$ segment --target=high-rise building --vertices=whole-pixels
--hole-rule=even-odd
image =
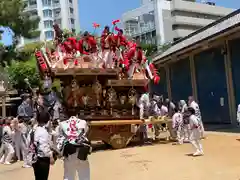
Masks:
[[[134,38],[140,38],[141,41],[147,43],[161,44],[167,42],[172,42],[177,40],[194,32],[195,31],[232,12],[234,9],[227,8],[218,6],[213,2],[208,1],[196,2],[196,0],[141,0],[141,6],[138,8],[127,12],[122,15],[122,20],[125,34]]]
[[[80,29],[79,19],[78,0],[25,0],[27,5],[27,6],[25,10],[29,12],[32,16],[38,16],[40,17],[40,21],[38,30],[42,31],[41,32],[40,37],[35,39],[28,39],[22,38],[21,37],[20,46],[30,42],[37,41],[39,41],[52,40],[54,36],[53,26],[55,23],[58,24],[61,29],[66,29],[74,32],[75,31],[79,31]]]

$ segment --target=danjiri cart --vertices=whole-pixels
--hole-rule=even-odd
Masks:
[[[141,72],[135,73],[132,79],[124,78],[118,68],[113,69],[93,67],[93,64],[90,56],[84,56],[78,57],[79,64],[74,63],[74,59],[69,59],[69,63],[67,65],[48,54],[44,49],[36,52],[37,63],[42,77],[46,79],[49,78],[61,80],[63,100],[68,113],[71,114],[71,109],[78,110],[79,118],[87,120],[90,126],[89,139],[93,141],[97,141],[101,140],[105,143],[110,144],[113,148],[117,149],[126,147],[131,140],[138,137],[137,132],[137,126],[144,123],[151,124],[162,122],[163,123],[168,123],[166,118],[160,118],[153,120],[142,121],[139,117],[139,110],[137,103],[140,94],[144,92],[144,88],[149,81],[146,77],[144,73]]]

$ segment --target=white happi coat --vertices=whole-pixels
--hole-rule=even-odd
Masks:
[[[140,111],[140,119],[144,119],[145,118],[143,117],[148,115],[149,108],[150,106],[150,102],[149,93],[145,93],[143,94],[142,94],[139,100],[138,107],[139,105]]]
[[[64,142],[68,141],[72,144],[76,144],[75,142],[79,137],[80,136],[85,136],[88,130],[88,126],[86,121],[81,119],[79,119],[74,116],[73,116],[68,120],[60,123],[59,128],[59,137],[57,140],[57,145],[58,149],[62,150],[64,143]],[[76,176],[76,171],[78,175],[78,180],[90,180],[90,172],[89,161],[87,160],[85,161],[78,159],[78,154],[77,152],[73,154],[72,154],[67,157],[64,158],[64,180],[74,180]]]
[[[61,122],[59,125],[59,136],[57,140],[58,148],[59,149],[61,150],[64,142],[67,141],[72,144],[77,144],[75,143],[76,139],[78,139],[80,135],[84,135],[86,134],[88,130],[88,126],[86,121],[81,119],[79,119],[74,116],[72,116],[66,121]]]

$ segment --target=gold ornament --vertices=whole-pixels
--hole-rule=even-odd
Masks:
[[[137,91],[133,88],[131,88],[128,93],[129,102],[132,106],[132,115],[134,115],[135,114],[134,109],[134,107],[136,103],[137,95]]]

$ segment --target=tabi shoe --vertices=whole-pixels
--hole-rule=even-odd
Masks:
[[[11,163],[9,162],[5,162],[4,165],[11,165]]]
[[[202,152],[198,151],[197,151],[192,155],[195,156],[202,156],[204,154]]]
[[[21,167],[24,168],[31,168],[31,166],[25,164]]]

